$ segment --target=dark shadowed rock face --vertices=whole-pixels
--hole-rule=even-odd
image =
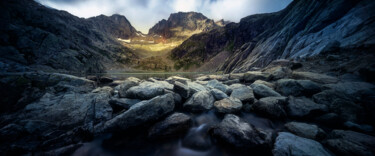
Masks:
[[[241,120],[238,116],[231,114],[227,114],[223,120],[218,126],[213,129],[213,136],[218,139],[218,140],[244,151],[249,150],[257,149],[260,151],[268,147],[268,144],[271,138],[269,137],[272,135],[262,135],[258,130],[254,128],[254,126]]]
[[[191,117],[182,113],[174,113],[162,121],[155,124],[149,131],[149,137],[168,137],[178,135],[179,133],[186,132],[192,125],[192,121]]]
[[[119,44],[115,38],[133,34],[134,29],[124,16],[116,15],[110,17],[102,16],[90,19],[83,19],[72,15],[67,12],[48,8],[43,6],[32,0],[22,0],[18,1],[4,0],[1,4],[0,20],[2,20],[0,46],[1,55],[0,60],[0,69],[3,71],[25,71],[33,69],[48,71],[64,71],[84,73],[85,72],[100,72],[104,71],[109,67],[123,66],[136,56],[128,49]]]
[[[288,59],[292,58],[296,59],[309,57],[323,53],[347,49],[354,53],[360,47],[374,47],[374,39],[372,39],[375,22],[371,21],[374,15],[375,2],[370,0],[359,1],[345,0],[311,1],[305,0],[293,1],[288,7],[281,11],[274,13],[252,15],[241,19],[240,23],[233,23],[227,24],[223,30],[206,32],[192,37],[186,41],[172,52],[180,59],[185,60],[188,58],[200,58],[196,60],[203,60],[201,64],[209,60],[224,50],[229,50],[233,52],[218,69],[227,73],[234,72],[245,72],[249,70],[253,67],[265,67],[274,60],[279,59]],[[202,49],[203,52],[192,53],[194,49],[198,51]],[[371,52],[371,48],[364,48],[369,52]],[[205,52],[205,56],[200,54]]]
[[[294,135],[290,133],[284,132],[280,132],[277,137],[275,143],[273,151],[273,155],[278,156],[298,155],[313,156],[319,155],[322,156],[332,156],[332,154],[327,151],[319,142]]]

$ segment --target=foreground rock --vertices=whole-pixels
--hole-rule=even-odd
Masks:
[[[215,109],[220,113],[234,113],[240,111],[242,107],[242,102],[238,99],[231,97],[229,98],[225,98],[219,101],[216,101],[214,104]]]
[[[119,96],[125,98],[126,96],[126,92],[129,88],[139,85],[140,81],[138,78],[132,77],[130,77],[126,79],[123,83],[116,87],[118,90]]]
[[[304,79],[313,81],[319,83],[325,84],[330,83],[334,83],[338,82],[338,79],[334,77],[322,74],[315,73],[309,72],[293,72],[292,75],[293,78],[298,79]]]
[[[259,153],[263,150],[268,148],[271,141],[271,134],[269,133],[263,133],[254,128],[252,125],[241,120],[238,116],[231,114],[227,114],[220,124],[216,127],[213,130],[213,136],[219,141],[227,144],[241,150],[258,150]]]
[[[252,103],[254,102],[255,98],[253,91],[250,87],[240,84],[234,84],[229,87],[232,89],[232,94],[231,92],[230,97],[236,98],[240,100],[245,103],[247,102]]]
[[[290,122],[286,124],[285,123],[285,128],[292,133],[301,137],[307,138],[310,139],[319,140],[323,139],[326,135],[325,132],[316,125],[304,123],[298,122]]]
[[[286,117],[286,113],[284,109],[285,105],[286,105],[287,99],[286,97],[267,97],[261,99],[252,105],[252,109],[256,112],[261,114],[262,115],[267,116],[273,118],[280,118],[278,119],[284,118]]]
[[[215,100],[212,94],[208,91],[200,91],[196,93],[191,97],[183,104],[183,108],[190,111],[197,112],[209,110],[213,107],[213,104]]]
[[[216,89],[211,89],[210,92],[214,97],[216,100],[221,100],[225,98],[229,98],[227,97],[229,96],[220,90]]]
[[[228,86],[223,84],[220,82],[216,80],[212,80],[207,83],[207,87],[214,88],[220,90],[225,93],[228,94],[230,93],[230,90]]]
[[[258,99],[265,97],[269,97],[272,96],[274,97],[281,96],[281,95],[272,89],[267,86],[263,84],[254,84],[253,82],[253,84],[249,86],[252,88],[255,95]]]
[[[247,82],[252,83],[257,80],[268,80],[270,75],[270,74],[262,72],[256,71],[252,71],[245,73],[243,77],[244,81]]]
[[[149,137],[154,137],[152,138],[158,137],[156,138],[167,137],[171,137],[182,133],[187,131],[192,125],[192,120],[189,116],[182,113],[174,113],[162,121],[155,124],[149,131]]]
[[[148,82],[144,82],[139,85],[140,86],[136,86],[129,88],[126,92],[126,96],[127,98],[138,99],[147,100],[157,96],[160,95],[164,94],[164,87],[161,85],[156,83]]]
[[[281,79],[277,81],[276,86],[276,90],[281,93],[285,96],[293,95],[294,96],[310,96],[321,91],[321,90],[320,86],[316,83],[309,80],[303,80],[285,79]]]
[[[374,155],[375,153],[375,137],[368,135],[352,131],[337,130],[333,130],[329,135],[327,140],[324,142],[327,147],[333,151],[338,155],[352,155],[367,156]]]
[[[166,95],[158,96],[150,100],[140,102],[130,107],[130,109],[123,113],[106,122],[104,125],[103,129],[100,131],[106,132],[119,131],[123,130],[144,124],[145,123],[157,120],[163,117],[173,111],[174,107],[175,107],[174,98],[172,94],[164,94]]]
[[[293,155],[298,156],[327,156],[331,156],[332,154],[325,149],[319,142],[309,139],[304,138],[285,132],[280,132],[277,137],[275,142],[273,151],[272,152],[274,156],[289,156]]]
[[[186,99],[187,98],[190,96],[190,88],[186,85],[180,82],[176,81],[174,84],[173,91],[179,94],[181,97]]]
[[[309,117],[311,117],[317,115],[322,114],[328,111],[328,107],[327,106],[322,104],[318,104],[309,99],[305,97],[294,97],[290,96],[289,99],[286,111],[287,109],[288,116],[296,118]]]

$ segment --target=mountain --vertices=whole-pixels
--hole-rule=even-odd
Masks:
[[[104,15],[102,15],[90,18],[88,20],[92,26],[96,28],[97,31],[101,31],[105,33],[110,34],[114,37],[127,39],[132,37],[136,35],[137,31],[130,23],[126,18],[125,16],[115,14],[109,17]]]
[[[32,0],[2,0],[0,7],[0,21],[1,19],[0,38],[0,70],[8,72],[37,70],[69,72],[77,72],[81,73],[88,72],[102,72],[114,68],[127,69],[129,64],[133,58],[136,58],[135,54],[129,49],[123,46],[117,41],[116,37],[128,37],[134,35],[135,30],[124,16],[116,15],[109,17],[103,15],[87,19],[79,18],[66,12],[48,8]]]
[[[169,38],[176,37],[184,38],[189,37],[193,34],[196,34],[201,32],[205,32],[213,29],[219,27],[213,20],[207,18],[207,17],[200,13],[192,12],[177,12],[179,13],[174,13],[169,16],[168,21],[164,19],[160,21],[154,26],[149,30],[149,35],[159,35],[167,39]]]
[[[358,54],[353,58],[349,58],[348,61],[366,61],[370,63],[372,57],[366,57],[361,60],[356,59],[364,53],[366,54],[373,53],[375,42],[374,38],[375,32],[375,2],[370,0],[357,1],[347,0],[329,0],[325,1],[313,0],[300,0],[292,2],[287,8],[278,12],[272,13],[252,15],[244,18],[238,23],[229,23],[224,28],[195,35],[191,37],[178,47],[172,51],[172,56],[177,62],[178,67],[189,68],[192,64],[201,67],[211,63],[215,63],[215,70],[222,71],[226,73],[235,72],[242,72],[250,70],[255,67],[265,67],[273,61],[279,59],[288,59],[303,60],[327,53],[340,54]],[[216,57],[227,59],[224,61],[217,62]]]

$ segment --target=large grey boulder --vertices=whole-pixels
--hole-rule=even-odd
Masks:
[[[190,92],[191,95],[197,92],[202,91],[207,91],[207,88],[204,86],[196,82],[192,82],[188,81],[187,84],[189,88]]]
[[[367,156],[371,156],[375,154],[375,137],[373,136],[368,135],[352,131],[338,130],[333,130],[329,135],[327,140],[324,141],[324,144],[330,149],[338,155],[350,155]]]
[[[132,87],[127,90],[125,94],[126,94],[125,98],[139,99],[143,100],[147,100],[157,96],[160,95],[164,94],[164,87],[161,85],[156,83],[148,82],[144,82],[136,86]]]
[[[269,73],[266,73],[258,71],[248,71],[250,72],[246,72],[243,77],[244,81],[247,82],[252,83],[257,80],[268,80],[270,75]]]
[[[230,90],[228,86],[223,84],[215,79],[216,80],[212,80],[208,82],[206,86],[212,88],[214,88],[220,90],[225,93],[228,94],[230,93]]]
[[[92,125],[93,123],[97,123],[104,122],[112,118],[112,108],[108,102],[110,98],[111,93],[110,92],[111,88],[107,87],[97,89],[90,93],[83,94],[72,92],[68,92],[64,94],[58,94],[46,93],[37,101],[26,106],[23,113],[19,114],[19,119],[38,120],[53,124],[56,124],[63,127],[73,127],[78,125],[87,124]]]
[[[114,89],[117,89],[118,90],[119,96],[124,98],[125,96],[126,98],[126,92],[129,88],[139,85],[140,81],[140,79],[134,77],[130,77],[128,78],[121,84]]]
[[[214,105],[215,109],[220,113],[235,113],[241,110],[242,108],[242,102],[238,99],[231,97],[229,98],[225,98],[221,100],[215,102]]]
[[[309,139],[300,137],[287,132],[279,132],[275,142],[274,144],[274,148],[272,152],[274,156],[326,156],[331,156],[332,154],[323,147],[319,142]]]
[[[272,96],[274,97],[281,96],[281,95],[272,89],[267,86],[263,84],[253,84],[255,83],[251,84],[250,86],[253,90],[255,96],[259,99],[264,97],[268,97]]]
[[[267,97],[259,100],[255,103],[252,105],[252,109],[256,112],[268,117],[275,118],[284,118],[286,117],[286,113],[284,109],[285,105],[286,105],[287,99],[286,97]]]
[[[126,110],[128,109],[135,104],[139,102],[141,102],[141,100],[137,99],[120,98],[111,98],[109,101],[109,103],[112,107],[114,112],[117,112],[125,109]]]
[[[214,104],[215,100],[212,94],[208,91],[200,91],[194,94],[183,104],[183,108],[190,111],[196,112],[210,110],[213,106],[213,102]]]
[[[292,78],[299,79],[304,79],[313,81],[319,83],[326,84],[330,83],[334,83],[338,82],[338,79],[335,77],[330,76],[323,74],[314,73],[310,72],[293,72],[292,74]]]
[[[269,78],[272,80],[276,80],[286,78],[292,74],[292,70],[290,68],[284,67],[279,67],[275,69],[270,72],[271,73]]]
[[[176,76],[172,76],[170,77],[169,77],[165,80],[171,84],[173,84],[177,81],[182,83],[185,84],[186,84],[190,81],[192,80],[182,77]]]
[[[229,96],[220,90],[216,89],[211,89],[210,92],[215,98],[217,100],[221,100],[228,97]]]
[[[149,122],[155,121],[165,116],[174,110],[175,105],[174,98],[172,94],[169,93],[164,95],[155,97],[149,100],[143,101],[133,105],[130,109],[106,122],[103,127],[100,131],[103,132],[108,132],[125,130],[129,128],[135,127],[143,124]]]
[[[174,84],[173,91],[179,94],[181,97],[186,99],[187,98],[190,96],[190,88],[186,85],[180,82],[176,81]]]
[[[266,149],[270,146],[271,140],[271,133],[263,132],[259,130],[255,129],[256,128],[252,125],[248,123],[241,120],[238,116],[231,114],[227,114],[218,126],[214,128],[212,132],[214,138],[215,137],[219,141],[230,145],[236,148],[243,150],[258,149],[256,150]]]
[[[244,85],[238,84],[233,84],[232,86],[231,84],[232,92],[230,95],[230,97],[236,98],[240,100],[244,103],[249,102],[249,103],[253,103],[255,98],[252,88]]]
[[[340,82],[342,83],[332,84],[327,84],[323,86],[324,88],[334,90],[340,93],[344,95],[342,96],[346,96],[353,99],[351,100],[353,101],[357,101],[361,100],[361,98],[368,96],[375,96],[375,85],[370,83],[362,82]]]
[[[337,114],[342,118],[349,121],[357,122],[358,119],[364,118],[364,112],[365,112],[364,108],[360,105],[355,103],[354,101],[356,101],[354,97],[353,99],[352,96],[338,91],[337,90],[329,89],[313,95],[313,98],[315,102],[320,103],[325,105],[333,112]]]
[[[309,99],[305,97],[297,97],[289,96],[289,98],[288,103],[286,108],[288,115],[288,116],[297,118],[306,117],[310,117],[316,115],[322,114],[328,111],[328,107],[327,106],[322,104],[318,104]]]
[[[170,115],[165,119],[157,123],[153,126],[151,128],[148,133],[149,137],[158,137],[156,138],[165,137],[169,137],[177,135],[183,132],[186,132],[192,125],[192,121],[191,117],[182,113],[174,113]]]
[[[310,139],[319,140],[323,139],[326,135],[326,133],[316,125],[299,122],[289,122],[284,125],[286,129],[292,133],[301,137],[307,138]]]
[[[310,96],[321,91],[320,85],[316,83],[309,80],[303,80],[285,79],[281,79],[276,82],[276,90],[280,93],[285,96],[293,95],[294,96]]]

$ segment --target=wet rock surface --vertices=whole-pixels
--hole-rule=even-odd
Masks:
[[[86,152],[103,148],[102,155],[107,151],[124,151],[128,154],[151,154],[156,151],[169,155],[190,154],[216,155],[223,152],[229,155],[242,155],[249,152],[258,155],[373,155],[373,143],[374,123],[370,120],[374,109],[369,101],[373,94],[373,84],[357,81],[353,82],[349,81],[333,83],[317,83],[309,80],[283,79],[257,79],[253,83],[241,82],[225,86],[224,82],[229,80],[231,76],[207,76],[198,80],[176,77],[141,80],[137,78],[131,77],[119,82],[116,86],[112,84],[108,86],[95,86],[95,82],[82,78],[63,74],[27,73],[18,75],[1,75],[0,80],[2,85],[6,84],[24,91],[17,96],[22,97],[14,107],[1,115],[0,144],[1,150],[8,154],[25,154],[34,151],[39,154],[61,154],[90,155]],[[1,105],[5,108],[11,106]]]

